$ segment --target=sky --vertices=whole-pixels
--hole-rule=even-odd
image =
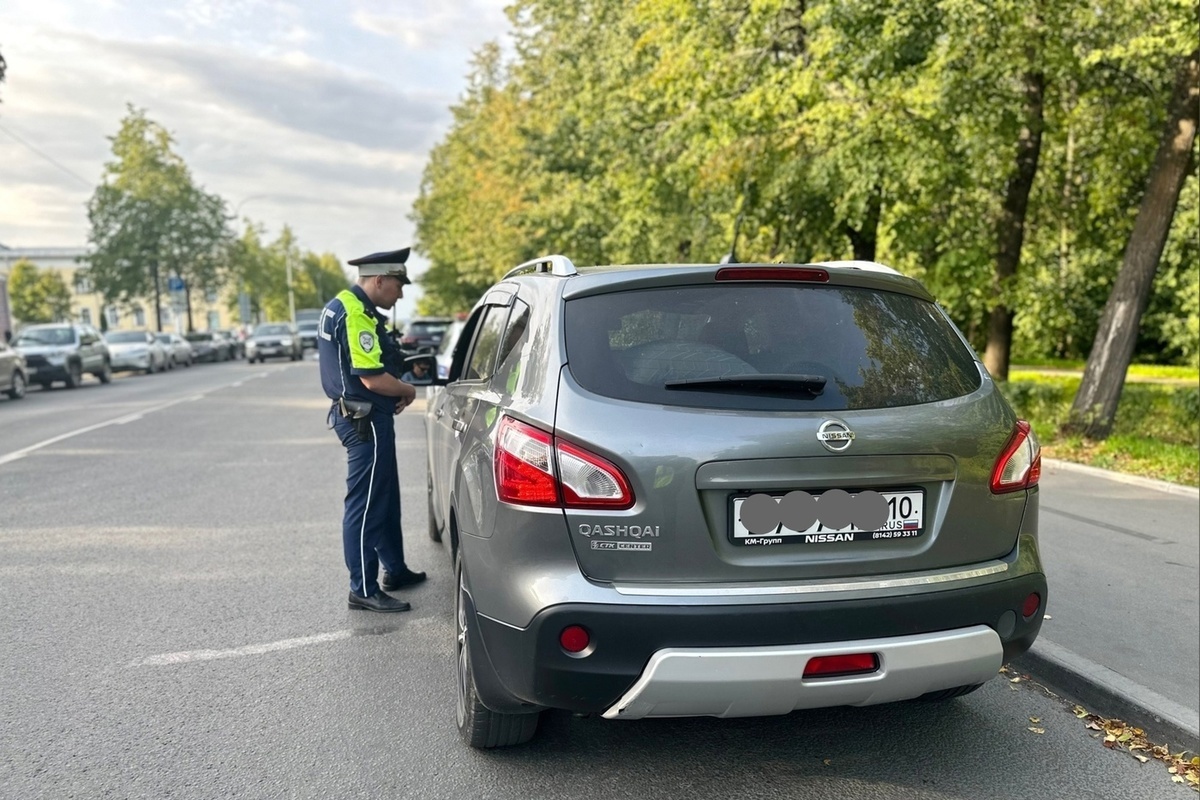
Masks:
[[[414,229],[409,217],[429,150],[448,132],[451,107],[462,97],[473,53],[488,40],[507,44],[506,0],[4,0],[0,10],[0,51],[7,63],[6,81],[0,84],[0,243],[9,247],[81,247],[87,244],[86,204],[112,158],[110,141],[131,103],[169,131],[198,185],[227,199],[230,211],[264,225],[269,240],[289,224],[303,249],[334,254],[341,260],[411,245]],[[418,292],[409,288],[397,309],[398,319],[411,317]],[[410,273],[419,276],[426,265],[416,254],[409,261]]]

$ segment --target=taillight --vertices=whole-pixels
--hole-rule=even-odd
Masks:
[[[502,418],[498,429],[495,453],[495,475],[498,499],[515,504],[541,506],[562,506],[567,508],[626,509],[634,504],[633,494],[627,479],[618,467],[605,459],[568,442],[556,441],[551,434],[506,416]]]
[[[559,501],[557,486],[552,470],[552,438],[549,433],[504,416],[498,429],[494,460],[497,495],[501,501],[517,504],[540,506],[557,506]]]
[[[1011,436],[997,459],[991,476],[990,487],[992,492],[998,494],[1031,488],[1037,485],[1040,478],[1041,462],[1040,445],[1028,422],[1019,419]]]
[[[825,269],[815,268],[780,267],[723,267],[718,270],[715,276],[716,281],[775,281],[828,282],[829,274]]]
[[[557,441],[556,446],[564,504],[571,508],[600,508],[623,509],[633,505],[633,496],[628,483],[620,469],[610,462],[567,442]]]

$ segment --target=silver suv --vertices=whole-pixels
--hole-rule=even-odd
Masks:
[[[430,535],[449,550],[456,576],[458,728],[472,747],[496,747],[530,740],[545,708],[600,714],[607,718],[772,715],[807,708],[957,697],[976,689],[1035,641],[1048,595],[1037,544],[1040,448],[1028,424],[1017,418],[960,333],[921,284],[877,263],[576,267],[561,255],[521,264],[487,292],[468,318],[447,375],[430,393],[427,408]]]
[[[11,345],[25,357],[28,368],[28,381],[48,388],[54,381],[62,381],[67,388],[77,388],[81,383],[85,373],[93,374],[104,384],[112,381],[111,354],[100,332],[90,325],[81,323],[47,323],[23,327]]]

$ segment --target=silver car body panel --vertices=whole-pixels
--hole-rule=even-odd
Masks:
[[[734,717],[780,715],[799,709],[847,705],[863,706],[915,698],[933,690],[983,683],[996,675],[1003,661],[1001,640],[993,629],[983,625],[943,632],[832,643],[758,647],[712,648],[665,648],[654,653],[639,679],[618,702],[602,714],[607,719],[694,716]],[[869,674],[807,679],[800,677],[811,658],[866,652],[878,653],[879,669]]]

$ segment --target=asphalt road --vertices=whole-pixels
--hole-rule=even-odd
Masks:
[[[1043,472],[1040,528],[1042,553],[1049,580],[1071,591],[1051,591],[1040,638],[1054,642],[1147,687],[1194,711],[1200,704],[1200,501],[1194,493],[1162,490],[1149,482],[1130,482],[1094,472],[1060,465],[1047,467]]]
[[[1062,701],[1001,675],[975,694],[950,702],[800,712],[774,719],[618,721],[547,714],[537,740],[525,747],[481,754],[462,745],[454,729],[450,565],[425,535],[423,425],[414,408],[399,416],[398,433],[409,564],[432,574],[430,582],[407,593],[415,611],[393,616],[348,611],[339,530],[344,464],[341,448],[326,427],[314,362],[250,366],[238,361],[153,376],[123,376],[107,387],[90,381],[78,390],[35,391],[20,402],[0,401],[0,798],[410,797],[415,798],[901,798],[1166,798],[1195,796],[1171,781],[1163,765],[1102,748]]]

